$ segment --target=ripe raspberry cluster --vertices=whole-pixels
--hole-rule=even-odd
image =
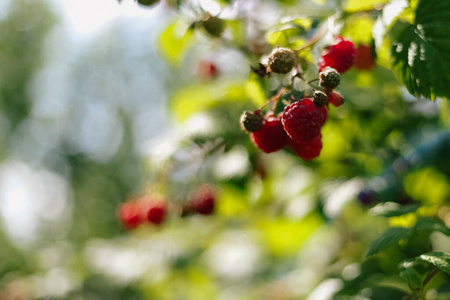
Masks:
[[[313,88],[313,97],[299,100],[294,100],[291,93],[291,102],[285,106],[283,112],[275,116],[274,111],[283,93],[279,93],[269,101],[276,101],[274,107],[263,116],[260,109],[253,112],[245,111],[241,117],[241,127],[250,134],[251,141],[261,150],[266,153],[276,152],[287,146],[302,159],[309,161],[319,156],[322,148],[321,130],[328,117],[328,103],[337,107],[343,104],[344,100],[340,94],[333,90],[340,84],[340,73],[346,72],[353,64],[355,56],[355,49],[353,43],[338,36],[335,43],[328,47],[320,58],[318,67],[320,72],[318,78],[321,90]],[[296,77],[304,80],[303,75],[298,70],[296,52],[285,48],[275,48],[269,56],[267,66],[260,64],[259,69],[251,68],[255,73],[262,77],[268,76],[271,72],[286,74],[293,70],[292,82]],[[310,85],[312,81],[304,81]],[[288,87],[283,88],[287,91]]]
[[[206,184],[197,189],[185,204],[177,209],[176,204],[175,203],[171,203],[166,199],[151,198],[150,196],[145,196],[135,200],[131,200],[121,204],[118,209],[118,217],[123,227],[129,230],[135,229],[145,223],[156,225],[160,225],[166,221],[169,213],[169,206],[171,207],[170,211],[181,211],[181,215],[185,216],[194,214],[209,215],[214,213],[216,198],[216,190]]]
[[[375,65],[375,59],[371,47],[370,47],[366,45],[360,44],[355,50],[354,67],[359,70],[371,70]]]
[[[290,147],[298,156],[307,161],[311,160],[319,156],[322,148],[321,136],[320,131],[327,118],[327,111],[324,106],[318,107],[314,105],[311,99],[306,98],[299,101],[296,101],[285,107],[284,112],[276,117],[271,112],[262,120],[260,129],[254,132],[250,132],[250,137],[253,143],[261,150],[266,153],[271,153],[282,149],[286,146]]]
[[[167,206],[165,201],[159,200],[155,200],[148,197],[142,197],[142,198],[124,203],[119,206],[118,212],[118,216],[123,226],[128,229],[135,229],[140,225],[147,222],[152,223],[156,225],[160,225],[165,221],[167,213]]]
[[[355,54],[355,49],[353,44],[351,41],[345,40],[341,37],[337,37],[335,44],[332,45],[327,48],[324,54],[320,57],[318,66],[320,72],[327,67],[330,67],[335,69],[341,74],[349,70],[352,66],[354,62]]]

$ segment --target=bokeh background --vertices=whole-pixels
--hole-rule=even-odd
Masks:
[[[401,86],[382,62],[371,71],[350,71],[343,76],[340,90],[346,100],[345,106],[331,109],[330,116],[322,132],[324,146],[321,156],[312,162],[304,162],[288,151],[268,155],[259,153],[239,126],[239,116],[243,110],[255,109],[269,97],[249,74],[249,66],[260,60],[199,33],[194,47],[187,49],[169,36],[161,40],[161,34],[179,23],[175,13],[164,4],[145,9],[132,1],[96,0],[1,0],[0,8],[0,299],[291,299],[326,300],[339,291],[370,300],[375,292],[362,289],[365,284],[387,275],[388,286],[407,289],[407,284],[398,277],[397,262],[405,258],[399,248],[377,258],[369,266],[362,264],[369,242],[390,225],[407,226],[415,221],[416,214],[382,219],[357,201],[357,195],[368,186],[378,190],[386,202],[424,204],[422,215],[438,215],[450,225],[449,103],[441,99],[434,101],[414,98]],[[177,199],[188,193],[198,181],[216,185],[219,191],[215,216],[172,217],[161,227],[144,226],[132,232],[125,230],[117,219],[117,206],[133,195],[151,190],[152,185],[164,185]],[[269,24],[288,12],[295,15],[301,8],[292,9],[288,0],[260,7],[257,1],[241,1],[238,13],[258,14],[252,27],[234,41],[251,41],[249,47],[270,53],[270,45],[259,39],[257,24]],[[334,12],[334,2],[320,5],[315,1],[303,1],[301,13],[323,18]],[[342,32],[356,41],[366,42],[365,30],[356,30],[375,20],[354,18]],[[214,63],[219,71],[218,77],[204,79],[197,68],[205,59]],[[433,250],[450,251],[450,240],[441,233],[432,235]],[[400,170],[391,167],[403,157],[414,163]],[[267,91],[273,92],[282,79],[271,78]],[[207,8],[216,13],[219,7],[213,2],[204,1]],[[231,21],[228,25],[232,34],[243,29]]]

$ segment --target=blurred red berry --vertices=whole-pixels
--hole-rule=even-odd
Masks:
[[[153,201],[155,202],[148,203],[147,209],[147,220],[150,222],[154,224],[159,225],[165,221],[167,213],[167,208],[165,202],[161,201]]]
[[[372,69],[375,65],[375,62],[374,57],[372,53],[372,49],[368,46],[360,44],[355,50],[355,56],[354,65],[356,69],[363,70],[368,70]]]
[[[350,40],[345,40],[341,37],[338,37],[336,40],[335,44],[334,44],[325,50],[324,54],[320,57],[318,67],[320,72],[326,67],[330,67],[335,69],[341,74],[345,72],[350,69],[354,62],[355,53],[355,49],[353,44]]]
[[[145,220],[142,216],[139,205],[135,202],[128,202],[120,205],[118,211],[118,216],[123,226],[128,229],[134,229],[144,222]]]
[[[322,144],[321,140],[322,136],[320,133],[317,137],[312,140],[308,142],[300,143],[297,142],[292,139],[289,139],[288,144],[289,146],[298,156],[307,161],[309,161],[319,156],[322,148]]]
[[[267,117],[263,122],[261,129],[255,132],[250,133],[251,140],[259,149],[266,153],[269,153],[277,151],[281,149],[286,145],[287,141],[287,135],[284,129],[280,118],[272,117]]]
[[[215,192],[211,187],[205,186],[200,188],[199,188],[195,194],[194,195],[190,203],[191,210],[194,212],[205,215],[209,215],[213,213],[214,212],[215,204],[216,193]]]
[[[327,118],[328,113],[325,107],[316,107],[310,99],[305,98],[299,101],[297,101],[285,107],[282,119],[282,123],[287,134],[297,143],[302,143],[310,141],[317,137],[320,133],[321,128],[324,124]]]
[[[343,104],[344,103],[344,99],[341,94],[340,94],[336,92],[333,92],[329,94],[328,99],[329,103],[330,103],[336,107],[337,107]]]
[[[219,72],[215,64],[209,61],[200,61],[198,67],[198,76],[203,79],[210,79],[215,78],[218,76]]]

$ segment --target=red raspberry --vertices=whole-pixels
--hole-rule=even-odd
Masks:
[[[336,107],[337,107],[343,104],[344,103],[344,99],[341,94],[340,94],[336,92],[332,92],[328,97],[328,99],[329,103],[330,103]]]
[[[327,119],[327,111],[325,107],[316,107],[310,99],[302,99],[291,104],[285,107],[282,118],[282,122],[285,130],[290,137],[297,142],[302,143],[310,141],[317,137],[320,133],[321,128]]]
[[[155,202],[148,203],[147,209],[147,220],[152,223],[158,225],[159,225],[164,222],[165,218],[166,218],[167,210],[166,204],[162,201],[153,201]]]
[[[264,120],[261,129],[255,132],[250,133],[251,140],[258,148],[264,152],[269,153],[277,151],[281,149],[286,145],[287,141],[287,135],[284,129],[280,118],[273,117],[269,117]]]
[[[363,70],[368,70],[372,69],[375,65],[375,61],[372,53],[372,49],[368,46],[360,44],[355,50],[355,54],[354,65],[356,69]]]
[[[144,222],[145,219],[142,216],[139,205],[135,202],[127,202],[120,205],[118,211],[118,216],[123,226],[128,229],[134,229]]]
[[[219,72],[215,64],[211,62],[207,61],[200,61],[198,67],[198,76],[203,79],[211,79],[217,77]]]
[[[215,193],[213,189],[207,186],[206,186],[199,188],[194,195],[190,203],[190,206],[191,210],[197,213],[204,215],[209,215],[213,213],[215,206]]]
[[[322,144],[321,139],[322,135],[320,133],[317,137],[312,140],[308,142],[300,143],[295,142],[293,139],[289,139],[288,142],[289,147],[295,152],[298,156],[307,161],[309,161],[319,156],[322,148]]]
[[[343,73],[350,69],[353,64],[355,55],[355,49],[353,43],[350,41],[342,39],[342,37],[338,37],[335,44],[329,47],[324,54],[320,57],[318,67],[319,65],[319,73],[326,67],[330,67],[336,69],[339,73]]]

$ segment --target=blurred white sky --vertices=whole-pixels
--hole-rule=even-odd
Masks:
[[[91,34],[103,29],[115,19],[121,17],[138,17],[149,18],[154,16],[160,12],[161,8],[158,4],[151,8],[147,8],[140,6],[133,0],[124,0],[119,5],[118,0],[47,0],[54,5],[54,7],[64,13],[63,18],[74,32],[74,34],[83,36]]]
[[[104,36],[120,20],[125,20],[128,38],[125,42],[136,43],[132,29],[138,31],[140,26],[148,30],[155,24],[161,23],[165,17],[163,13],[166,10],[163,3],[149,8],[140,6],[133,0],[124,0],[119,4],[117,0],[46,0],[51,6],[58,19],[58,24],[53,33],[49,33],[49,38],[44,46],[47,50],[46,64],[35,76],[34,82],[30,83],[30,96],[33,100],[34,124],[41,125],[39,121],[52,119],[44,131],[51,135],[65,134],[63,129],[68,121],[67,113],[71,114],[70,97],[71,90],[79,88],[72,80],[71,73],[74,66],[71,58],[80,56],[79,49],[93,49],[92,42]],[[58,233],[63,237],[69,225],[71,205],[71,189],[65,177],[45,169],[45,165],[38,168],[27,163],[41,150],[39,145],[32,146],[32,130],[24,129],[24,134],[16,139],[23,141],[16,149],[28,149],[26,153],[14,153],[0,165],[0,219],[1,225],[15,245],[26,248],[39,239],[40,225],[42,221],[63,222],[65,226],[59,226],[63,231]],[[111,144],[104,131],[97,131],[99,137],[92,136],[93,128],[113,128],[110,123],[117,120],[117,115],[113,113],[107,116],[111,122],[105,124],[100,117],[109,111],[114,111],[115,103],[102,94],[91,104],[89,100],[85,107],[104,108],[93,117],[98,123],[92,124],[84,119],[84,123],[90,125],[88,132],[83,136],[84,131],[76,126],[75,131],[81,133],[76,136],[78,141],[88,140],[85,144],[90,146],[97,145],[105,157],[104,144],[111,149]],[[141,85],[142,87],[128,86],[125,95],[131,98],[148,98],[148,94],[161,95],[153,86]],[[13,0],[0,0],[0,18],[7,16],[9,5]],[[60,118],[65,125],[59,126],[61,133],[51,133]],[[52,112],[43,115],[38,113],[41,106]],[[148,70],[142,77],[147,78],[157,71]],[[160,96],[160,104],[155,104],[154,107],[164,106],[164,96]],[[78,106],[83,107],[82,99],[75,99]],[[126,64],[128,57],[123,56],[119,61]],[[139,97],[129,92],[143,93],[145,97]],[[134,104],[139,111],[147,111]],[[150,134],[144,131],[142,139]],[[50,149],[57,139],[49,144]],[[148,121],[145,126],[144,130],[149,128]],[[134,24],[139,26],[129,26],[130,22]],[[91,115],[84,112],[85,117]],[[139,100],[144,102],[152,99]],[[103,140],[103,144],[97,143]],[[31,2],[36,0],[26,0]],[[75,64],[80,62],[75,60]]]

